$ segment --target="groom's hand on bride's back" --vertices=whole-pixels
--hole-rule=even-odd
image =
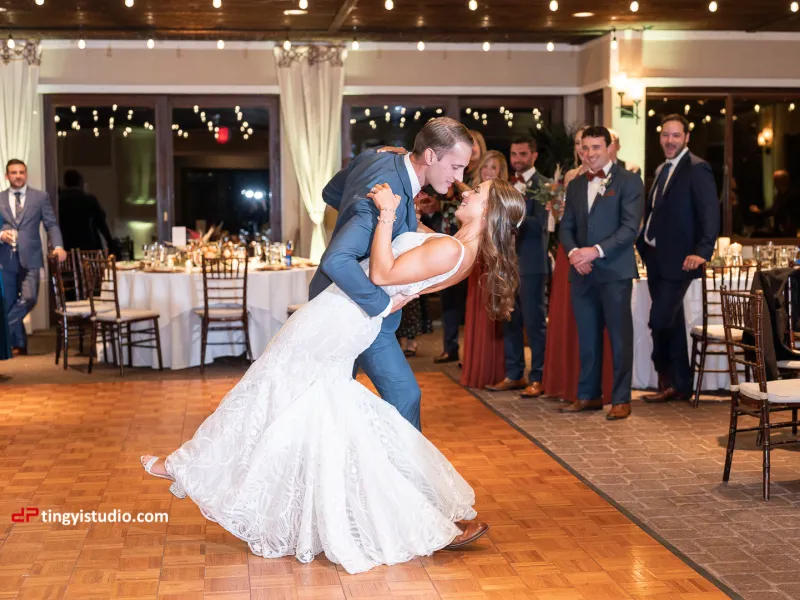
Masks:
[[[408,296],[401,293],[398,293],[391,297],[392,303],[392,309],[390,315],[402,309],[406,304],[420,296],[416,295]]]

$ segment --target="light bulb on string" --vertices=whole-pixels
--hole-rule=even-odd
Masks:
[[[213,0],[212,2],[212,6],[217,9],[221,8],[222,4],[222,1],[220,0]]]
[[[800,4],[796,1],[795,1],[790,4],[790,8],[791,12],[796,13],[800,10]]]
[[[482,46],[483,51],[489,51],[491,47],[491,45],[489,41],[485,41]]]
[[[133,7],[134,5],[134,0],[125,0],[125,6],[129,8]]]
[[[153,39],[152,38],[147,40],[147,48],[149,49],[153,49],[155,45],[155,43]]]
[[[639,3],[637,0],[633,0],[630,4],[630,8],[631,12],[638,12],[639,8]]]
[[[81,39],[78,42],[78,48],[82,50],[85,49],[86,45],[86,44],[85,40]]]
[[[359,48],[359,44],[358,40],[354,38],[351,46],[352,50],[357,51]]]
[[[473,11],[477,10],[478,6],[477,0],[470,0],[468,4],[468,8]]]
[[[555,48],[555,46],[553,42],[551,41],[547,43],[546,48],[548,52],[553,52]]]
[[[225,48],[225,44],[224,40],[220,39],[217,43],[217,47],[219,50],[223,50]]]
[[[44,4],[44,0],[35,0],[35,3],[40,6],[42,6]]]
[[[289,39],[286,39],[283,44],[283,49],[287,51],[291,49],[291,43]]]
[[[610,45],[612,50],[617,50],[618,46],[618,40],[617,42],[616,32],[613,32],[612,35],[611,43]]]
[[[713,0],[709,3],[708,8],[708,10],[713,13],[717,11],[718,7],[718,3],[714,0]]]
[[[418,51],[422,52],[425,48],[425,44],[423,41],[419,41],[417,45],[417,47]]]
[[[14,49],[16,45],[16,44],[11,34],[10,33],[7,42],[7,47],[10,49]]]
[[[298,7],[299,5],[299,9],[303,10],[307,10],[309,5],[308,0],[299,0]]]
[[[549,4],[549,9],[553,12],[557,11],[559,7],[558,1],[556,0],[552,0]]]
[[[384,5],[386,10],[391,10],[394,8],[394,4],[393,0],[385,0],[385,4]]]

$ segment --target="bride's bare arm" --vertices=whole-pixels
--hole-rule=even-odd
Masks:
[[[395,212],[400,200],[386,183],[378,186],[368,196],[374,201],[380,212],[378,223],[373,238],[370,257],[370,280],[377,285],[401,285],[418,282],[448,272],[456,266],[461,254],[461,247],[457,241],[448,237],[433,238],[395,259],[392,252],[392,234]]]

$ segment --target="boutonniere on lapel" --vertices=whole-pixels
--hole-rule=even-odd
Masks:
[[[608,193],[605,192],[610,184],[612,178],[612,174],[610,172],[606,178],[601,181],[600,187],[598,191],[598,195],[603,196],[610,196],[614,195],[614,190],[608,190]]]

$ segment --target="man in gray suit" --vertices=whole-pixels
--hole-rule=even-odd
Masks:
[[[63,246],[62,238],[48,193],[27,187],[27,171],[25,163],[14,158],[6,165],[6,177],[11,187],[0,194],[0,213],[4,222],[0,240],[12,249],[2,253],[3,281],[7,300],[9,333],[14,354],[27,354],[27,338],[22,319],[36,306],[39,289],[39,269],[44,267],[41,240],[39,233],[40,222],[44,224],[51,244],[58,259],[63,262],[67,256]]]
[[[643,185],[639,177],[613,163],[608,149],[613,140],[605,127],[594,126],[582,131],[584,159],[589,171],[571,182],[567,190],[565,212],[561,223],[560,238],[571,264],[571,295],[578,329],[581,366],[577,401],[565,408],[561,412],[578,412],[591,409],[602,409],[601,390],[604,328],[608,329],[613,355],[614,377],[611,409],[605,418],[611,420],[627,418],[630,414],[631,387],[633,359],[633,328],[631,306],[632,280],[638,276],[633,244],[639,232],[644,208]]]

